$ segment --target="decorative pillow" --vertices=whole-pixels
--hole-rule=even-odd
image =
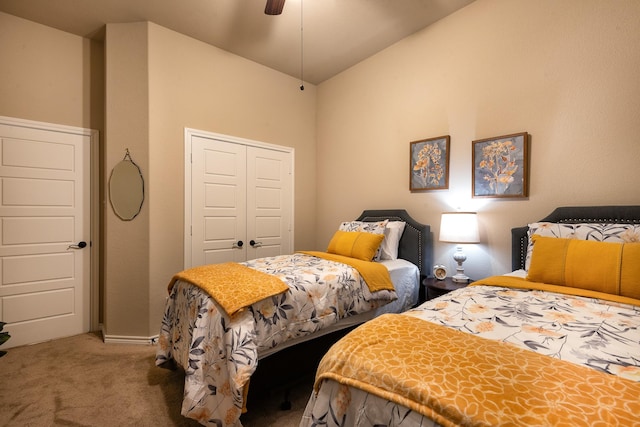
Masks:
[[[640,300],[640,243],[626,243],[623,248],[622,263],[624,267],[621,272],[620,295],[633,298]]]
[[[527,280],[551,284],[585,289],[636,298],[640,298],[640,244],[636,243],[604,242],[585,240],[543,237],[535,234],[532,238],[534,247],[531,259],[531,264],[527,276]]]
[[[328,247],[327,252],[340,255],[371,262],[384,237],[384,234],[376,234],[365,232],[345,231],[337,230],[331,240]]]
[[[525,269],[529,270],[533,246],[532,235],[538,235],[546,237],[567,238],[583,240],[590,240],[604,242],[612,242],[627,243],[640,242],[640,225],[628,224],[596,223],[580,223],[572,224],[543,222],[529,223],[528,236],[528,245],[525,263]]]
[[[365,232],[375,234],[379,234],[384,235],[385,230],[388,220],[373,222],[360,221],[356,221],[342,222],[339,228],[339,231],[346,231]],[[381,249],[378,248],[375,255],[373,259],[376,261],[380,260],[381,253]]]
[[[385,237],[380,247],[380,259],[385,260],[396,260],[398,257],[398,253],[399,241],[403,233],[406,223],[402,221],[389,221],[386,226],[384,233]]]

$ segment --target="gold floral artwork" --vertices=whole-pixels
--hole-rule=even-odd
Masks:
[[[448,164],[449,136],[426,140],[411,142],[411,171],[410,184],[411,190],[419,190],[444,189],[448,188]]]
[[[527,197],[526,168],[526,155],[527,133],[522,133],[484,140],[474,141],[473,155],[474,159],[473,164],[474,168],[473,175],[473,197]]]
[[[515,156],[518,150],[513,140],[499,142],[495,141],[482,148],[482,159],[479,165],[483,173],[483,178],[488,184],[493,193],[498,194],[504,194],[506,190],[514,180],[514,174],[519,170],[515,160]]]

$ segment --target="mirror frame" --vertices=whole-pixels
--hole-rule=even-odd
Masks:
[[[117,217],[125,221],[131,221],[140,213],[144,200],[144,179],[141,171],[137,164],[131,160],[128,151],[126,157],[121,161],[112,169],[109,181],[109,196],[112,208]]]

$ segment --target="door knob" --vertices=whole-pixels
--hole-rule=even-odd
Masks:
[[[233,244],[232,248],[242,248],[243,244],[244,244],[242,240],[239,240],[239,241]]]
[[[73,245],[69,245],[67,249],[81,249],[86,247],[87,245],[88,244],[84,241],[82,241],[77,244]]]
[[[253,240],[252,240],[249,242],[252,247],[260,247],[262,246],[262,242],[257,242]]]

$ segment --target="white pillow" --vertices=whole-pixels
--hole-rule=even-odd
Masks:
[[[366,232],[374,234],[385,234],[386,225],[389,221],[385,219],[384,221],[374,222],[356,221],[342,222],[340,226],[339,225],[339,230],[344,231],[349,231]],[[375,255],[373,259],[375,261],[380,261],[382,243],[378,248]]]
[[[403,233],[406,223],[402,221],[389,221],[386,226],[384,231],[385,237],[381,245],[381,254],[380,258],[383,260],[396,260],[398,257],[398,253],[399,241]]]

